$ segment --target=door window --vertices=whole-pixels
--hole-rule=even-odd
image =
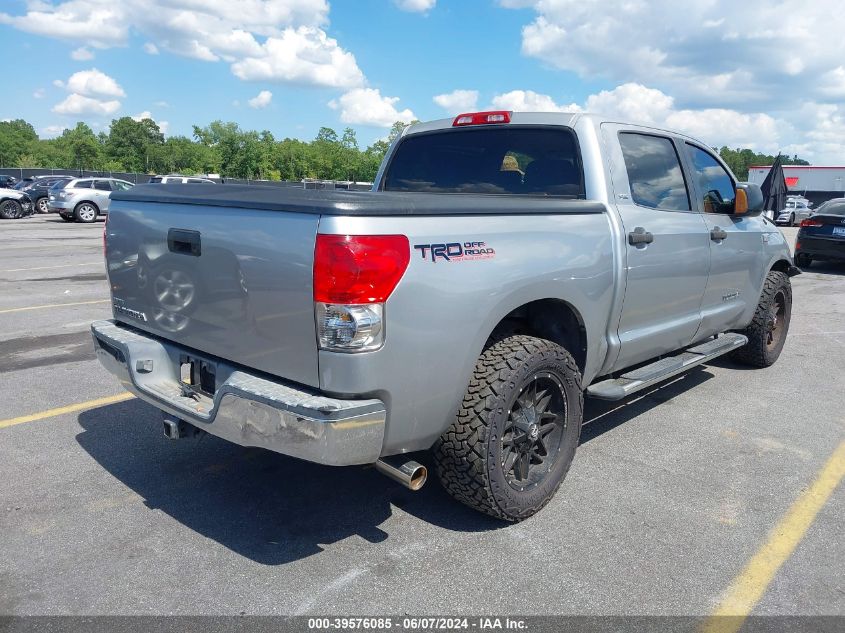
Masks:
[[[696,146],[687,143],[686,147],[694,168],[705,213],[716,213],[729,214],[734,212],[735,190],[733,181],[729,174],[715,158],[708,152]]]
[[[636,133],[623,132],[618,134],[629,180],[633,202],[638,205],[650,208],[672,210],[690,210],[690,201],[679,158],[672,141],[665,137]]]
[[[105,180],[95,180],[94,183],[94,189],[105,191],[111,191],[111,187],[109,181]]]

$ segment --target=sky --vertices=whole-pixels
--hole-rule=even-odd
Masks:
[[[818,165],[845,165],[845,16],[838,0],[788,1],[663,0],[307,0],[0,0],[0,31],[8,63],[15,59],[19,68],[6,74],[0,119],[25,118],[46,138],[84,121],[100,132],[119,116],[152,117],[167,135],[191,135],[193,124],[204,126],[214,120],[235,121],[244,129],[269,130],[278,138],[313,139],[321,126],[355,129],[362,147],[384,137],[393,121],[430,120],[481,109],[532,111],[585,111],[684,131],[714,146],[747,147],[762,152],[796,154]]]

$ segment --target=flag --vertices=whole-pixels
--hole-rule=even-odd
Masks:
[[[786,198],[788,191],[783,172],[781,155],[778,154],[768,174],[762,184],[761,188],[765,203],[763,208],[767,211],[773,211],[773,219],[775,219],[781,210],[785,209]]]

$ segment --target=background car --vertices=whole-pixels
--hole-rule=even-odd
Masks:
[[[791,196],[787,198],[785,209],[780,211],[775,221],[778,224],[785,224],[789,226],[794,226],[800,224],[800,222],[807,218],[813,213],[811,209],[812,204],[806,198]]]
[[[794,260],[797,266],[806,267],[816,260],[845,262],[845,198],[837,198],[828,201],[821,205],[812,216],[802,221],[796,239]]]
[[[5,219],[15,219],[25,217],[33,214],[34,210],[32,201],[26,193],[8,188],[0,188],[0,218]]]
[[[13,188],[16,183],[19,182],[17,178],[11,175],[4,174],[0,174],[0,188]]]
[[[111,192],[130,189],[134,184],[120,179],[83,177],[57,183],[50,191],[48,204],[50,212],[57,212],[66,221],[75,221],[88,223],[93,222],[100,216],[108,213],[110,196]]]
[[[174,174],[175,175],[159,176],[154,176],[149,179],[148,183],[156,184],[170,184],[179,183],[202,184],[218,184],[212,180],[207,178],[196,176],[185,176]]]
[[[24,186],[16,188],[27,194],[32,200],[37,213],[48,213],[49,191],[55,184],[72,180],[74,176],[59,175],[38,177],[31,181],[27,180],[21,182]]]

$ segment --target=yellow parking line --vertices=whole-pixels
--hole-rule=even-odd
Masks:
[[[818,513],[835,490],[845,475],[845,440],[839,445],[818,474],[814,482],[801,494],[775,528],[770,532],[768,540],[758,551],[732,583],[718,607],[702,627],[702,633],[736,633],[742,626],[745,619],[763,596],[778,570],[793,552],[815,519]]]
[[[66,307],[73,306],[107,303],[111,301],[107,299],[102,300],[98,300],[58,304],[52,304],[15,308],[0,310],[0,314],[12,313],[26,311],[42,309]]]
[[[4,420],[0,420],[0,429],[9,427],[29,422],[41,420],[65,414],[72,413],[93,408],[100,406],[122,402],[134,398],[133,394],[126,392],[112,396],[91,400],[48,410],[32,414]]]

